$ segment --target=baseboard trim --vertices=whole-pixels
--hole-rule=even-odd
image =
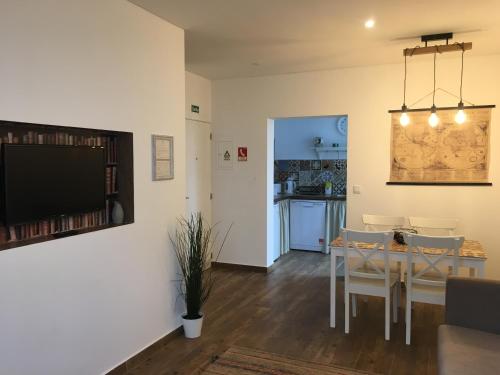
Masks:
[[[106,373],[106,375],[125,375],[147,359],[150,356],[160,350],[175,338],[183,334],[183,330],[182,325],[168,334],[164,336],[134,355],[124,362],[120,364],[113,369]]]
[[[236,264],[230,263],[216,262],[212,262],[211,265],[214,268],[226,269],[239,270],[250,271],[254,272],[267,273],[271,270],[267,267],[256,266],[248,265]]]

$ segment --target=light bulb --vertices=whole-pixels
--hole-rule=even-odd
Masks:
[[[375,25],[375,20],[373,19],[368,19],[365,23],[365,28],[370,29],[374,27]]]
[[[431,127],[434,128],[438,126],[440,120],[435,111],[435,109],[434,109],[428,119],[428,122]]]
[[[460,110],[456,113],[455,118],[455,122],[458,124],[463,124],[466,120],[466,115],[464,111],[465,110]]]
[[[410,121],[410,119],[407,113],[408,112],[402,112],[402,113],[400,117],[400,122],[401,126],[405,127],[409,125]]]
[[[458,104],[458,110],[455,116],[455,122],[460,125],[461,124],[462,124],[466,121],[467,117],[464,111],[464,105],[462,101]]]

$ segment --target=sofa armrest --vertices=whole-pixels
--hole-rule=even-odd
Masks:
[[[493,333],[500,334],[500,281],[475,278],[467,278],[451,276],[447,279],[446,295],[445,318],[446,324],[454,325]]]

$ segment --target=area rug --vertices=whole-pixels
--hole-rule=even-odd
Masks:
[[[225,375],[257,375],[255,374],[264,375],[359,375],[368,373],[351,369],[325,365],[298,360],[279,355],[247,348],[236,347],[232,347],[219,356],[214,358],[214,361],[206,367],[202,373],[208,375],[212,374]]]

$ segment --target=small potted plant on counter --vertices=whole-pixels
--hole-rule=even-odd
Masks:
[[[325,187],[325,195],[331,195],[332,193],[332,189],[333,185],[331,181],[326,181],[325,184],[324,189]]]
[[[212,259],[212,255],[218,234],[214,232],[214,227],[207,224],[200,213],[192,213],[188,219],[184,218],[179,219],[179,226],[176,230],[174,235],[170,237],[180,267],[181,279],[180,292],[185,302],[186,312],[182,317],[185,336],[188,338],[196,338],[200,336],[202,327],[203,319],[202,307],[209,297],[215,281],[210,266]],[[232,226],[231,225],[219,247],[215,259],[217,260],[224,245],[228,234]]]

